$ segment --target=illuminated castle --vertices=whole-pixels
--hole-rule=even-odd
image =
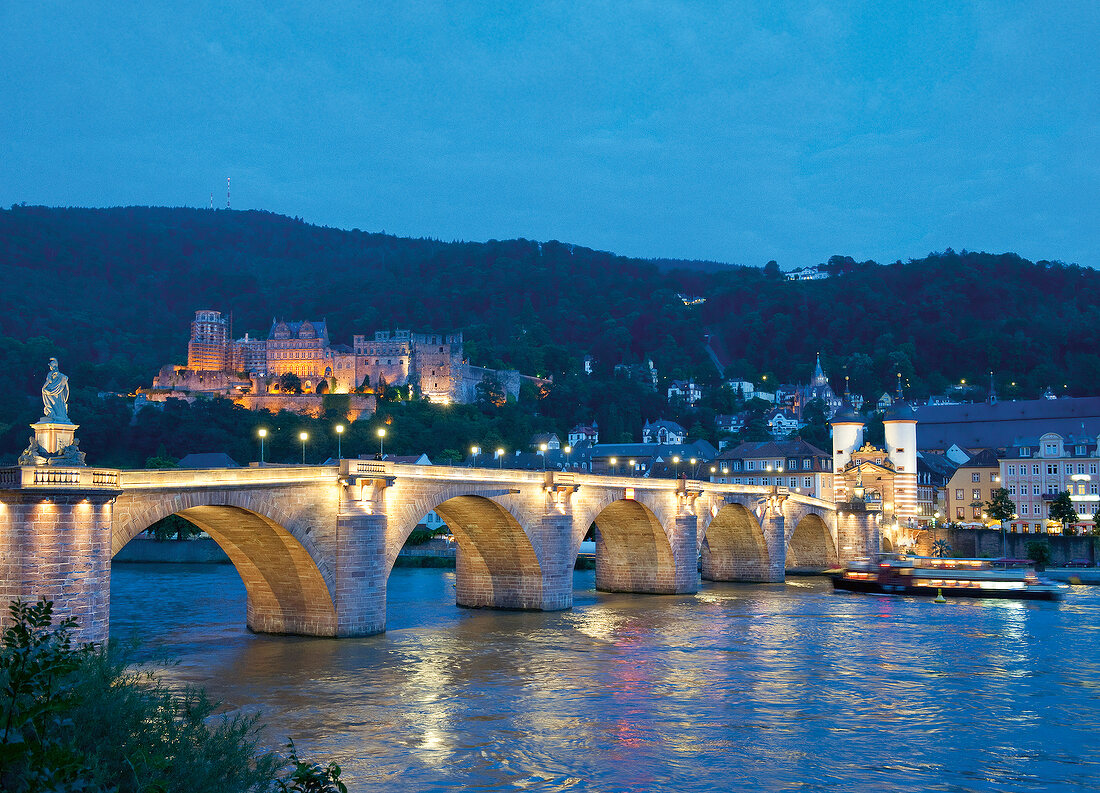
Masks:
[[[331,344],[327,320],[286,321],[273,319],[266,339],[244,338],[232,339],[232,319],[216,310],[204,309],[195,312],[188,348],[187,366],[164,366],[154,379],[153,389],[178,393],[210,393],[236,397],[248,393],[259,394],[280,389],[275,380],[286,373],[297,376],[304,394],[343,393],[371,393],[383,386],[413,386],[413,391],[432,401],[442,403],[475,401],[478,384],[489,378],[499,381],[507,395],[517,396],[523,376],[513,370],[491,370],[472,366],[463,360],[463,333],[414,333],[404,329],[377,331],[372,336],[354,335],[352,346]],[[537,378],[528,378],[538,387],[547,382]]]

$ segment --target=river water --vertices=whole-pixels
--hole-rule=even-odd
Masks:
[[[231,565],[116,565],[112,568],[112,636],[137,635],[145,654],[168,654],[180,662],[167,673],[171,681],[198,683],[230,708],[261,712],[273,747],[292,736],[305,757],[339,761],[352,791],[563,790],[622,791],[798,790],[802,791],[1100,790],[1100,588],[1075,587],[1062,605],[980,600],[936,605],[927,600],[832,593],[825,579],[796,578],[783,585],[703,584],[696,595],[654,596],[596,593],[593,572],[576,572],[574,609],[553,613],[465,610],[454,606],[454,571],[395,568],[388,589],[388,631],[374,638],[333,640],[253,635],[246,630],[244,588]]]

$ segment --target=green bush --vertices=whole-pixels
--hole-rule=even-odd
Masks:
[[[77,623],[69,618],[53,626],[53,603],[42,600],[35,604],[11,603],[11,624],[0,640],[0,790],[21,793],[25,791],[155,791],[161,793],[217,793],[282,790],[342,793],[346,789],[339,781],[340,768],[333,764],[326,768],[300,761],[292,750],[289,772],[279,776],[287,761],[260,748],[256,717],[213,716],[215,707],[200,689],[188,688],[179,693],[168,688],[150,671],[131,667],[122,653],[90,644],[74,644],[71,634]]]
[[[1033,560],[1037,566],[1043,567],[1050,564],[1052,560],[1052,553],[1051,546],[1046,541],[1031,541],[1026,544],[1027,558]]]

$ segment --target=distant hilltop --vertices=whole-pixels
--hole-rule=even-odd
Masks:
[[[132,390],[165,364],[186,366],[186,327],[200,306],[232,314],[238,337],[267,340],[273,306],[295,317],[324,317],[330,327],[371,334],[375,328],[450,328],[463,333],[463,356],[471,365],[546,378],[580,370],[587,355],[595,377],[612,376],[614,367],[651,361],[667,379],[719,380],[726,375],[791,383],[813,367],[818,351],[828,371],[850,377],[852,390],[867,394],[891,391],[899,371],[914,395],[942,394],[952,382],[985,380],[995,370],[1003,396],[1035,394],[1054,383],[1070,394],[1091,393],[1100,374],[1100,360],[1091,331],[1100,315],[1100,274],[1089,268],[1046,261],[1032,262],[1010,253],[943,252],[883,265],[834,255],[812,270],[831,276],[817,280],[791,280],[778,262],[757,267],[629,258],[566,243],[519,240],[455,242],[326,228],[267,212],[166,208],[62,209],[16,206],[0,212],[0,259],[9,283],[23,286],[0,293],[0,334],[12,349],[37,336],[50,339],[50,353],[95,369],[94,381],[101,388]],[[33,284],[49,284],[49,300],[30,299]]]

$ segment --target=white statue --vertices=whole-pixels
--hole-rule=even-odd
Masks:
[[[67,403],[69,396],[68,377],[59,371],[57,358],[49,358],[49,371],[42,389],[44,412],[40,422],[47,422],[67,424],[72,423],[67,414]]]

